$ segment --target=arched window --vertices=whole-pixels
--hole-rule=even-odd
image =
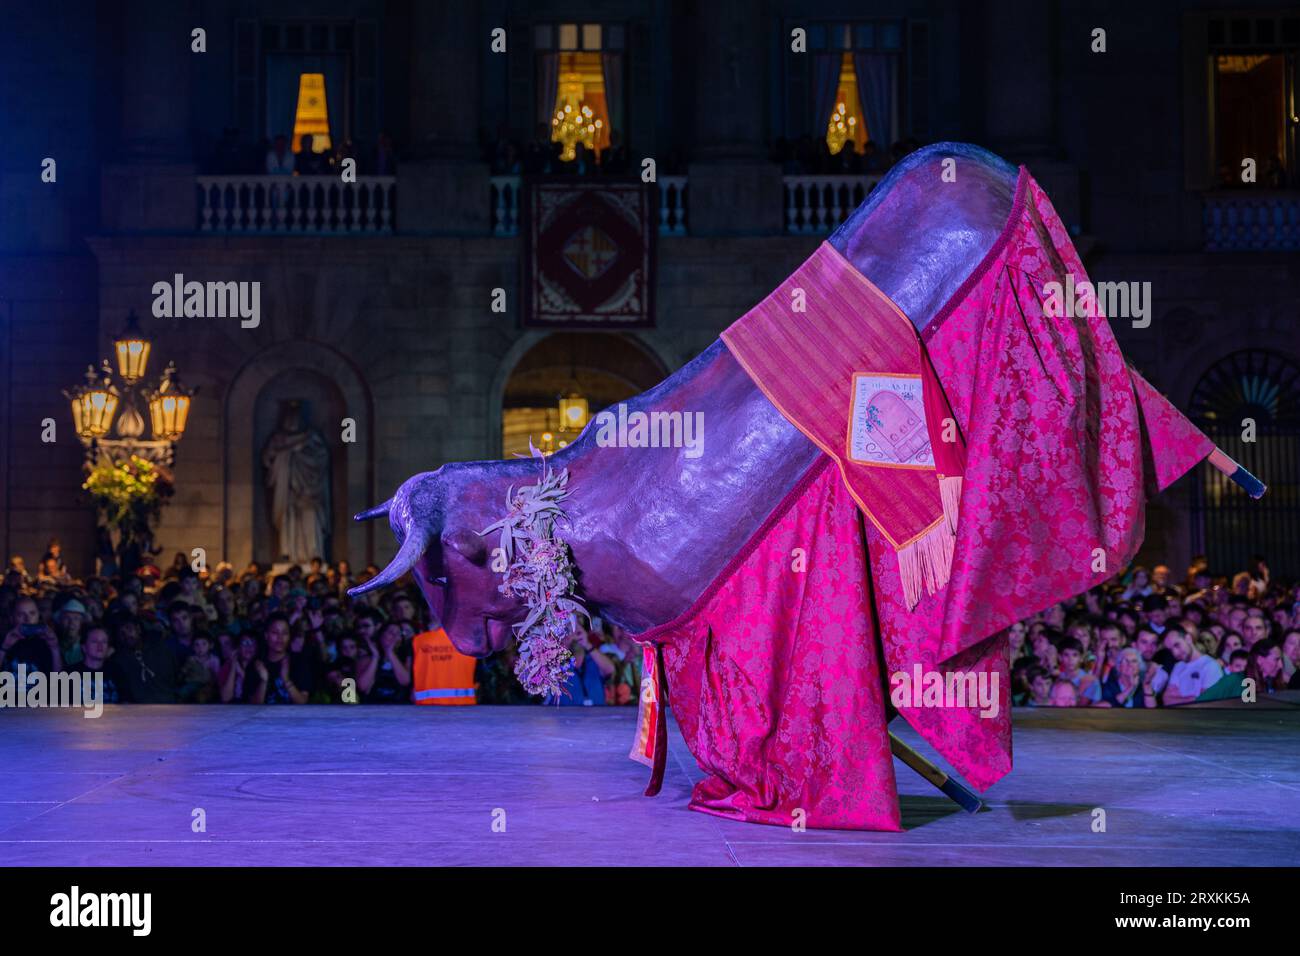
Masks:
[[[640,343],[623,335],[597,332],[556,332],[544,338],[525,353],[511,371],[502,399],[502,435],[503,457],[528,456],[530,442],[546,454],[560,449],[576,438],[592,415],[653,387],[665,378],[667,371]]]
[[[1191,417],[1218,446],[1265,482],[1269,490],[1261,501],[1248,498],[1215,469],[1199,469],[1193,492],[1192,532],[1193,548],[1208,555],[1213,573],[1227,574],[1246,569],[1253,554],[1263,555],[1276,577],[1300,577],[1300,364],[1269,350],[1249,349],[1232,353],[1212,366],[1197,383],[1192,396]]]

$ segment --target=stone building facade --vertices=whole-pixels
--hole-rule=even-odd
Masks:
[[[862,5],[830,0],[638,0],[437,4],[400,0],[223,0],[69,2],[13,20],[0,46],[8,145],[0,156],[0,422],[0,547],[33,560],[55,535],[80,571],[89,571],[95,521],[79,491],[81,454],[61,392],[103,355],[133,309],[153,341],[154,363],[174,360],[198,395],[175,462],[176,492],[159,529],[165,556],[197,547],[238,564],[267,557],[266,503],[258,459],[281,400],[306,397],[316,426],[332,444],[334,557],[382,561],[393,549],[387,529],[347,525],[346,516],[383,499],[406,477],[449,461],[500,456],[503,400],[513,369],[552,333],[522,328],[516,308],[492,312],[493,289],[518,302],[523,240],[500,217],[501,182],[488,164],[495,139],[528,140],[538,119],[534,46],[546,25],[589,22],[618,27],[624,137],[630,158],[651,157],[685,189],[685,223],[658,237],[654,328],[616,335],[664,373],[680,367],[791,272],[826,232],[791,230],[791,176],[773,157],[774,143],[807,128],[807,94],[789,42],[792,28],[863,22]],[[898,38],[893,139],[974,141],[1031,168],[1073,229],[1095,280],[1151,282],[1153,309],[1149,327],[1114,324],[1127,356],[1183,409],[1210,368],[1241,349],[1268,350],[1283,369],[1300,360],[1295,178],[1266,194],[1270,219],[1247,237],[1221,225],[1243,200],[1218,197],[1212,153],[1212,54],[1234,37],[1236,13],[1222,4],[1176,3],[1160,19],[1132,5],[1000,0],[891,0],[871,6],[869,20]],[[266,133],[268,62],[295,42],[346,62],[346,127],[359,144],[389,136],[399,159],[386,195],[394,198],[386,228],[344,233],[220,228],[225,205],[200,198],[201,184],[222,180],[208,165],[225,137],[248,145]],[[237,318],[153,318],[151,287],[179,273],[188,280],[261,283],[260,325],[244,329]],[[1151,505],[1145,557],[1183,562],[1205,542],[1188,478]],[[1294,50],[1287,25],[1300,15],[1282,4],[1254,4],[1242,50]],[[41,182],[42,159],[57,159],[57,182]],[[58,441],[42,442],[42,420],[57,419]],[[193,29],[205,30],[206,53],[191,50]],[[356,442],[340,440],[343,419],[355,422]],[[491,49],[494,29],[505,29],[506,52]],[[1279,515],[1294,522],[1294,485]],[[1092,51],[1097,27],[1106,30],[1106,53]]]

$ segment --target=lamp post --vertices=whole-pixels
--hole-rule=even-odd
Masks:
[[[104,360],[99,371],[88,365],[84,383],[63,392],[71,405],[74,427],[84,447],[87,468],[93,468],[102,457],[116,463],[134,456],[168,468],[173,464],[176,444],[183,437],[192,398],[196,390],[182,387],[178,382],[175,364],[169,363],[156,388],[140,388],[150,413],[153,437],[144,439],[145,421],[136,400],[137,387],[146,374],[152,344],[142,331],[133,310],[123,332],[115,338],[114,347],[122,388],[113,383],[113,368]]]
[[[152,347],[132,311],[122,332],[112,343],[121,387],[114,382],[114,371],[106,358],[99,369],[88,366],[84,383],[64,392],[71,406],[75,430],[84,447],[86,479],[82,486],[94,501],[102,533],[106,532],[113,543],[115,573],[132,574],[155,555],[152,526],[172,488],[171,468],[177,443],[183,437],[194,390],[180,387],[174,363],[169,363],[155,388],[142,387]],[[145,421],[137,401],[137,389],[145,401],[152,426],[152,438],[144,439]]]

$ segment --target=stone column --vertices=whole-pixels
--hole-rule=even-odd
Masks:
[[[1053,155],[1056,151],[1054,128],[1060,23],[1053,3],[1042,0],[986,0],[984,41],[985,87],[987,91],[985,122],[989,147],[997,151],[1013,153],[1022,158]],[[1087,36],[1079,36],[1076,42],[1087,43]]]
[[[1080,182],[1077,168],[1064,162],[1056,133],[1058,108],[1068,123],[1069,108],[1061,102],[1058,79],[1061,71],[1060,50],[1062,43],[1089,44],[1090,36],[1074,17],[1068,25],[1063,24],[1058,3],[1047,0],[986,0],[984,18],[984,52],[986,100],[985,124],[988,147],[1013,162],[1023,162],[1052,199],[1053,204],[1068,227],[1080,226]]]
[[[120,148],[118,161],[102,168],[101,215],[105,229],[116,232],[191,231],[196,227],[196,190],[190,122],[190,81],[193,57],[219,55],[213,52],[202,54],[191,51],[191,30],[202,25],[194,0],[179,0],[161,5],[143,0],[127,0],[122,6],[122,71]]]
[[[489,167],[481,160],[477,118],[480,105],[480,73],[482,57],[514,55],[490,53],[488,32],[481,27],[475,5],[465,3],[415,3],[411,5],[410,141],[398,159],[397,226],[402,233],[433,234],[486,234],[490,227]]]
[[[692,235],[746,235],[779,233],[783,226],[783,190],[780,167],[769,161],[767,131],[771,30],[778,28],[778,21],[768,15],[768,4],[762,0],[713,0],[698,5],[690,26],[694,36],[695,110],[689,179],[690,193],[689,222]]]

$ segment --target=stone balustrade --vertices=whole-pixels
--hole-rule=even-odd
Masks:
[[[386,234],[393,232],[396,198],[396,176],[358,176],[356,183],[345,183],[337,176],[298,176],[262,175],[258,176],[197,176],[199,227],[201,232],[327,235],[334,234]]]
[[[1300,249],[1300,192],[1245,192],[1238,193],[1209,193],[1204,196],[1204,249],[1209,252],[1230,251],[1262,251],[1266,250],[1293,251]]]
[[[863,201],[883,176],[879,174],[864,175],[784,175],[785,215],[785,232],[795,234],[830,233],[844,221]]]

